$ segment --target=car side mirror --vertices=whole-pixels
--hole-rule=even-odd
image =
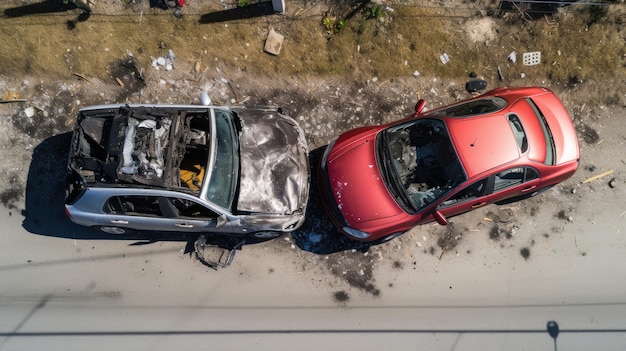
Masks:
[[[421,99],[419,99],[415,106],[415,113],[413,117],[417,117],[422,111],[424,108],[426,103],[425,100]]]
[[[435,210],[432,214],[437,223],[438,223],[441,225],[446,226],[449,222],[441,212],[437,210]]]
[[[217,228],[219,228],[223,226],[228,222],[228,217],[227,219],[226,215],[222,214],[217,219],[216,229]]]

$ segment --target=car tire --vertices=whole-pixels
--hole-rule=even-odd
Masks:
[[[116,235],[120,235],[129,234],[135,231],[132,230],[127,228],[112,226],[99,226],[95,228],[102,232],[109,234]]]
[[[250,237],[257,240],[267,240],[279,237],[282,233],[281,232],[271,231],[258,231],[260,232],[256,232],[249,234]]]
[[[397,232],[382,238],[374,242],[374,244],[382,244],[387,242],[405,233],[406,232]]]

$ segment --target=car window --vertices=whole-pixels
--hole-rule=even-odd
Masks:
[[[494,192],[500,191],[517,185],[530,180],[539,178],[539,174],[537,170],[531,167],[515,167],[499,173],[495,175],[494,188]]]
[[[416,212],[423,209],[448,193],[466,180],[465,172],[455,151],[449,135],[443,121],[435,118],[422,118],[410,122],[393,126],[382,132],[377,140],[378,159],[382,169],[383,179],[389,190],[406,212]]]
[[[217,214],[204,206],[194,201],[181,198],[170,197],[168,199],[177,211],[178,217],[186,217],[202,219],[209,219],[218,218]]]
[[[105,213],[122,215],[141,216],[150,216],[159,217],[163,216],[159,203],[158,197],[154,196],[126,195],[128,196],[116,196],[112,197],[106,202],[104,210]]]
[[[485,98],[462,103],[438,110],[432,111],[433,116],[434,115],[453,117],[462,117],[490,113],[498,111],[505,107],[507,104],[506,100],[499,97],[488,97],[490,98]]]
[[[513,132],[520,151],[522,154],[528,150],[528,144],[527,137],[521,122],[517,115],[512,114],[508,116],[509,124]]]
[[[484,195],[487,183],[488,177],[483,179],[475,182],[467,186],[443,202],[441,203],[440,207],[444,207],[452,205],[461,202],[474,199],[483,195]]]

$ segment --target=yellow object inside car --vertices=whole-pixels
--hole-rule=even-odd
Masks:
[[[198,164],[191,167],[191,169],[180,169],[180,178],[183,183],[190,189],[194,191],[199,191],[204,177],[205,172],[205,168]]]

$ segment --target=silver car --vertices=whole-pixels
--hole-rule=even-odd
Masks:
[[[258,108],[252,109],[189,105],[102,105],[84,108],[79,111],[70,148],[65,206],[67,215],[77,224],[96,228],[109,234],[124,234],[135,230],[209,233],[267,239],[295,230],[303,224],[309,189],[309,151],[302,130],[294,120],[284,115],[280,109]]]

